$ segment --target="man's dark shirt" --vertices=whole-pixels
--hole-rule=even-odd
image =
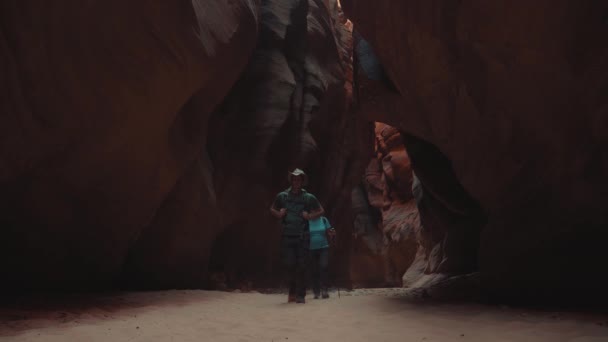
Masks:
[[[278,194],[274,202],[273,207],[277,210],[284,208],[288,211],[282,221],[283,227],[283,234],[289,236],[299,236],[304,232],[308,232],[308,222],[302,216],[302,212],[305,211],[310,213],[319,210],[321,206],[319,202],[315,196],[303,189],[298,195],[291,192],[291,188],[290,188]]]

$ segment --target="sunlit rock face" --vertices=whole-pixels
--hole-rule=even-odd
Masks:
[[[604,289],[608,284],[608,274],[597,269],[608,257],[608,250],[602,246],[608,237],[608,212],[604,208],[608,198],[607,164],[608,126],[608,78],[607,3],[602,1],[548,0],[529,2],[497,1],[389,1],[343,0],[342,4],[348,17],[355,23],[355,28],[369,44],[386,76],[385,80],[374,79],[362,109],[370,118],[385,122],[405,132],[405,144],[424,193],[432,199],[426,208],[439,208],[445,215],[428,215],[420,208],[424,228],[439,217],[447,235],[456,235],[451,255],[463,257],[448,268],[467,270],[473,260],[480,270],[483,288],[493,295],[505,297],[562,300],[606,297]],[[439,171],[433,162],[439,162],[444,169]]]
[[[420,243],[421,226],[415,199],[412,193],[413,175],[409,157],[405,149],[402,137],[398,130],[393,127],[380,123],[375,123],[375,144],[374,155],[368,163],[361,186],[353,190],[353,206],[355,215],[354,234],[351,268],[351,277],[354,287],[376,286],[401,286],[403,276],[413,263]]]
[[[140,274],[164,284],[197,284],[202,274],[192,271],[205,268],[208,251],[200,241],[210,241],[214,230],[218,230],[210,167],[203,155],[208,119],[213,109],[222,101],[246,65],[255,46],[258,6],[254,1],[236,0],[228,6],[217,1],[144,2],[138,1],[73,1],[51,2],[30,0],[0,4],[0,93],[0,213],[2,286],[18,289],[86,289],[114,287]]]
[[[480,230],[484,217],[478,206],[454,179],[448,160],[432,145],[401,132],[397,128],[381,123],[375,123],[375,156],[369,160],[361,186],[353,190],[352,197],[354,216],[354,238],[351,259],[351,278],[354,287],[385,286],[426,287],[451,276],[477,271],[477,256]],[[365,75],[358,75],[358,82],[370,82],[366,87],[372,85],[370,79],[364,79]],[[414,175],[411,160],[415,161],[419,174]],[[442,203],[447,198],[458,206]],[[413,153],[412,160],[408,152]]]
[[[223,231],[214,242],[210,271],[218,286],[238,287],[251,281],[254,286],[269,286],[278,284],[281,268],[279,248],[280,230],[279,223],[269,215],[269,208],[277,193],[287,188],[287,171],[295,167],[303,168],[309,175],[311,182],[306,188],[317,196],[326,210],[326,215],[338,232],[337,244],[332,247],[332,279],[343,283],[347,282],[352,225],[350,192],[364,169],[365,150],[373,146],[373,137],[366,122],[354,116],[352,109],[352,32],[350,23],[346,22],[336,1],[264,0],[260,10],[260,36],[255,50],[246,70],[233,90],[210,120],[209,142],[207,148],[213,168],[213,176]]]

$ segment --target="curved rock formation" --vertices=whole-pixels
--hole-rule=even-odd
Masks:
[[[345,11],[374,50],[393,87],[376,84],[365,111],[372,117],[404,130],[413,138],[406,145],[423,188],[447,214],[481,223],[484,217],[475,208],[477,201],[488,218],[480,235],[478,262],[483,288],[497,296],[540,299],[605,297],[608,275],[597,268],[608,258],[608,252],[603,246],[608,237],[608,212],[604,207],[608,199],[608,182],[605,178],[608,166],[608,101],[605,95],[608,84],[608,51],[606,15],[608,4],[602,1],[546,0],[531,2],[496,1],[389,1],[343,0]],[[465,252],[476,244],[476,224],[455,224],[446,216],[447,234],[459,234],[455,248]],[[441,171],[430,163],[435,158],[447,168]],[[412,150],[412,143],[420,145],[418,151]],[[430,216],[423,213],[423,225]],[[461,201],[469,195],[475,200]],[[456,189],[447,192],[444,186]]]
[[[232,1],[229,6],[220,1],[201,0],[166,2],[130,1],[73,1],[51,2],[29,0],[4,2],[0,6],[0,94],[0,225],[1,229],[0,256],[5,281],[1,286],[22,289],[84,289],[113,287],[122,275],[125,282],[137,274],[123,274],[132,270],[152,278],[176,276],[175,284],[196,284],[192,269],[206,267],[206,250],[193,241],[205,240],[214,228],[213,192],[208,163],[201,157],[210,113],[225,96],[246,64],[255,44],[257,32],[257,4],[250,0]]]
[[[356,188],[353,193],[353,207],[355,215],[353,249],[351,259],[351,279],[355,287],[384,286],[403,286],[402,277],[412,264],[419,248],[421,228],[416,201],[412,193],[413,175],[408,154],[405,149],[400,131],[392,127],[381,123],[375,123],[376,142],[375,147],[376,158],[370,159],[363,182],[362,188]]]
[[[352,25],[345,19],[337,0],[242,0],[238,1],[196,0],[162,4],[143,2],[90,1],[53,4],[33,0],[0,4],[0,67],[3,71],[0,128],[0,215],[2,268],[10,281],[1,286],[22,289],[72,289],[204,287],[210,278],[235,286],[254,281],[256,286],[275,285],[278,273],[278,225],[267,213],[274,195],[286,186],[286,170],[295,166],[307,169],[313,181],[309,188],[321,199],[340,236],[333,251],[334,277],[347,282],[352,223],[350,193],[365,166],[360,153],[373,145],[368,124],[352,115]]]
[[[343,281],[348,280],[348,269],[351,227],[350,190],[357,181],[364,164],[359,152],[369,147],[359,138],[367,133],[368,125],[351,115],[352,87],[352,36],[349,25],[344,19],[336,1],[306,0],[264,0],[261,6],[261,26],[258,44],[247,69],[234,89],[211,119],[210,126],[214,128],[209,138],[208,150],[214,170],[214,182],[224,230],[215,242],[211,268],[216,277],[223,279],[229,287],[240,286],[242,282],[253,281],[255,286],[276,285],[281,271],[278,246],[280,236],[278,222],[268,214],[268,209],[277,193],[287,187],[286,175],[289,168],[298,167],[306,170],[312,182],[307,189],[319,197],[327,212],[327,216],[337,229],[340,238],[332,253],[333,275]]]

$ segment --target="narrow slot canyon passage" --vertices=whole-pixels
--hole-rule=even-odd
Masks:
[[[53,2],[22,0],[0,4],[0,270],[0,341],[33,341],[608,341],[608,248],[608,96],[608,1],[540,0],[533,3],[507,1],[275,0],[83,1]]]

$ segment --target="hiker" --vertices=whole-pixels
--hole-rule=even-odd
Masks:
[[[282,223],[282,257],[289,274],[289,291],[288,302],[305,303],[306,285],[306,265],[308,260],[309,244],[309,220],[316,220],[323,214],[324,210],[315,196],[302,188],[309,181],[304,171],[297,168],[288,174],[289,188],[279,193],[270,209],[272,215],[280,219]]]
[[[335,229],[330,225],[329,221],[326,217],[322,216],[320,218],[309,221],[310,231],[310,257],[314,298],[318,299],[322,296],[323,300],[329,298],[328,289],[328,277],[329,249],[330,243],[335,237]]]

